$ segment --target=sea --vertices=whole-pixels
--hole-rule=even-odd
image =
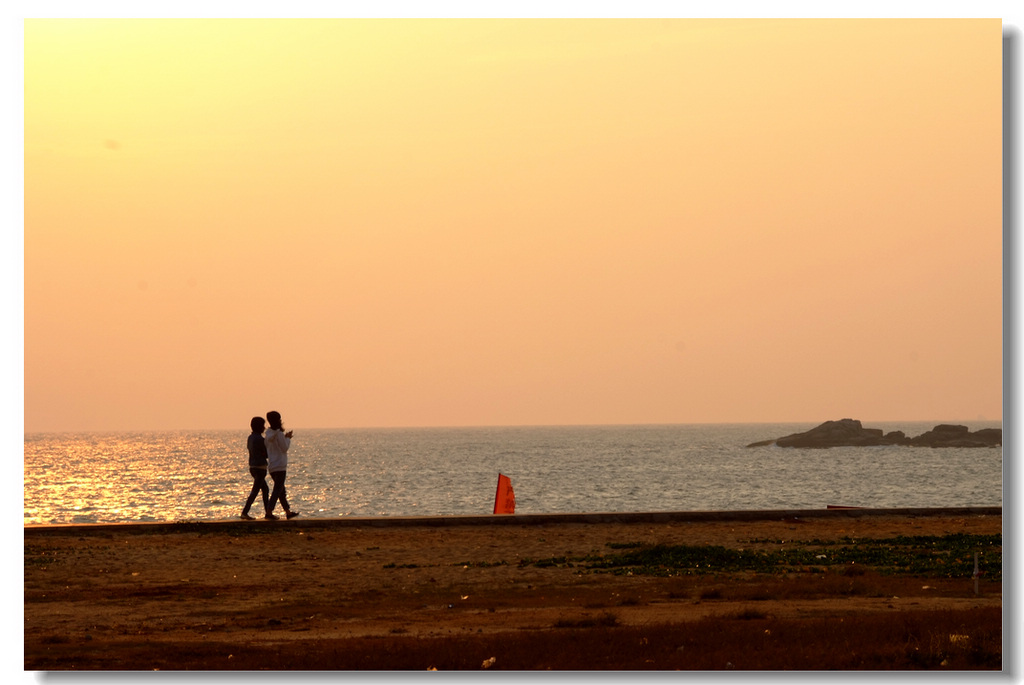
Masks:
[[[746,445],[814,428],[815,423],[759,424],[307,429],[295,428],[288,461],[287,493],[292,509],[309,518],[487,515],[493,513],[498,475],[508,476],[515,494],[515,514],[820,509],[831,505],[881,508],[1002,506],[1003,464],[1001,448],[848,447],[810,450]],[[27,433],[24,440],[24,521],[25,525],[237,520],[252,483],[248,470],[247,430],[169,432]],[[900,431],[914,437],[945,421],[863,424],[867,427]],[[1001,422],[959,422],[971,429],[1001,428]],[[252,513],[263,516],[259,498]]]

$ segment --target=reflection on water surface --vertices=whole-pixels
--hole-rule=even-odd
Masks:
[[[823,508],[828,504],[891,507],[1001,506],[1002,462],[1000,449],[844,448],[811,451],[774,448],[744,448],[751,442],[808,429],[810,425],[717,425],[313,430],[297,431],[289,459],[288,492],[293,508],[310,517],[491,514],[498,472],[511,476],[519,513],[600,512]],[[156,433],[27,435],[25,439],[25,524],[224,519],[237,517],[250,487],[245,431],[213,431],[199,437],[170,432]],[[871,426],[918,435],[935,424],[875,424]],[[1000,423],[970,425],[972,431]]]

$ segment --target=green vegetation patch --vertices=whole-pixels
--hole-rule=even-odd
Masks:
[[[454,566],[460,566],[466,568],[487,568],[499,566],[504,566],[508,565],[508,562],[504,560],[493,562],[477,562],[465,561],[452,564]]]
[[[608,544],[610,548],[624,551],[606,555],[591,555],[574,558],[561,557],[537,560],[523,560],[519,564],[540,567],[575,567],[600,572],[641,575],[690,575],[743,571],[769,573],[811,569],[818,572],[828,567],[861,565],[885,574],[905,574],[935,577],[968,578],[974,575],[974,554],[978,555],[980,571],[989,579],[1001,579],[1001,535],[976,535],[954,534],[941,537],[923,536],[860,540],[845,538],[838,541],[787,541],[788,548],[775,550],[737,550],[718,546],[658,545]]]

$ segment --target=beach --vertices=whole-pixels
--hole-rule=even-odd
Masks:
[[[26,670],[215,670],[388,668],[387,662],[351,662],[354,644],[395,650],[394,668],[444,668],[427,656],[400,656],[402,649],[454,640],[492,646],[509,636],[576,636],[603,631],[663,630],[747,613],[744,629],[759,621],[791,622],[919,615],[923,612],[1001,612],[1002,576],[990,567],[977,578],[956,574],[889,573],[863,564],[825,565],[837,542],[1001,535],[1001,508],[916,510],[840,510],[411,518],[315,519],[25,527],[24,633]],[[820,549],[821,568],[801,562],[781,570],[689,568],[662,573],[597,567],[596,560],[656,545],[706,549],[709,560],[726,551],[749,553]],[[497,653],[465,657],[479,668],[516,667]],[[818,668],[830,668],[827,654]]]

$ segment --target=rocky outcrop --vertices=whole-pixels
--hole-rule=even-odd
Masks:
[[[943,447],[987,447],[1001,445],[1001,429],[984,429],[971,433],[966,426],[942,424],[923,434],[910,440],[909,444],[916,446]]]
[[[828,421],[806,432],[793,434],[779,438],[752,443],[748,447],[776,445],[780,447],[819,448],[850,446],[882,446],[895,445],[941,447],[989,447],[1001,445],[1001,429],[984,429],[971,433],[966,426],[942,424],[915,438],[909,438],[901,431],[885,433],[880,429],[864,428],[859,420],[845,418],[837,421]]]

